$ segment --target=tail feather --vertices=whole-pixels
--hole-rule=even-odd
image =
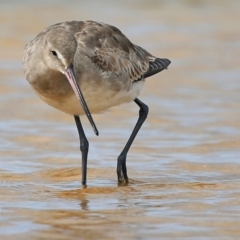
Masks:
[[[165,69],[170,65],[171,61],[167,59],[155,58],[157,59],[153,59],[155,60],[149,62],[149,67],[148,71],[144,73],[143,77],[146,78],[151,76]]]

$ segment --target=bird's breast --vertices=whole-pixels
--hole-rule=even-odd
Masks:
[[[125,83],[125,85],[119,85],[122,87],[115,87],[111,81],[103,81],[97,82],[93,80],[88,80],[84,81],[81,81],[80,87],[85,99],[89,109],[92,114],[96,113],[100,113],[114,106],[133,101],[140,93],[140,91],[145,81],[141,81],[134,83],[130,83],[127,87]],[[42,100],[51,106],[59,110],[72,115],[81,115],[85,113],[81,105],[80,101],[74,93],[69,83],[69,87],[68,91],[62,92],[57,93],[57,92],[50,89],[48,94],[46,94],[46,91],[38,91],[36,88],[35,90]]]

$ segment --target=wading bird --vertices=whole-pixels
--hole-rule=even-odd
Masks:
[[[98,131],[92,118],[91,113],[100,113],[114,106],[133,101],[140,107],[138,120],[126,145],[117,160],[117,174],[119,183],[128,182],[126,163],[127,154],[132,143],[148,114],[148,106],[137,98],[144,84],[145,79],[167,68],[171,62],[167,59],[155,57],[139,46],[134,44],[116,27],[106,24],[93,21],[72,21],[55,24],[47,28],[40,33],[31,41],[25,46],[23,61],[26,78],[40,98],[51,106],[59,110],[74,116],[80,139],[80,148],[82,155],[82,184],[86,186],[87,170],[87,159],[89,144],[84,132],[79,116],[85,114],[88,118],[96,135],[98,135]]]

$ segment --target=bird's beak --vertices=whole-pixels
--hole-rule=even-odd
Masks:
[[[76,78],[74,72],[73,66],[72,65],[67,68],[67,69],[64,73],[68,80],[70,84],[78,99],[79,99],[85,113],[88,118],[89,121],[92,126],[93,129],[96,135],[100,134],[99,133],[94,122],[90,112],[86,103],[84,97],[78,84],[76,80]]]

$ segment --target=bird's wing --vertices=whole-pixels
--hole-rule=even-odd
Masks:
[[[158,58],[153,56],[148,52],[144,49],[139,46],[135,45],[134,46],[136,50],[139,54],[147,56],[148,62],[148,68],[146,72],[144,72],[143,77],[144,78],[150,77],[151,76],[167,68],[171,62],[170,60],[163,58]]]
[[[160,60],[152,55],[142,48],[136,45],[132,44],[126,36],[118,29],[116,27],[101,23],[90,21],[86,21],[82,26],[80,31],[75,34],[78,44],[80,51],[89,57],[93,63],[97,65],[102,71],[107,72],[113,72],[117,75],[125,74],[129,80],[133,82],[152,75],[162,70],[167,67],[165,62]]]
[[[168,65],[172,62],[170,60],[163,58],[154,58],[149,61],[149,67],[148,71],[144,73],[143,77],[146,78],[158,73],[163,70],[166,69],[167,69]]]

